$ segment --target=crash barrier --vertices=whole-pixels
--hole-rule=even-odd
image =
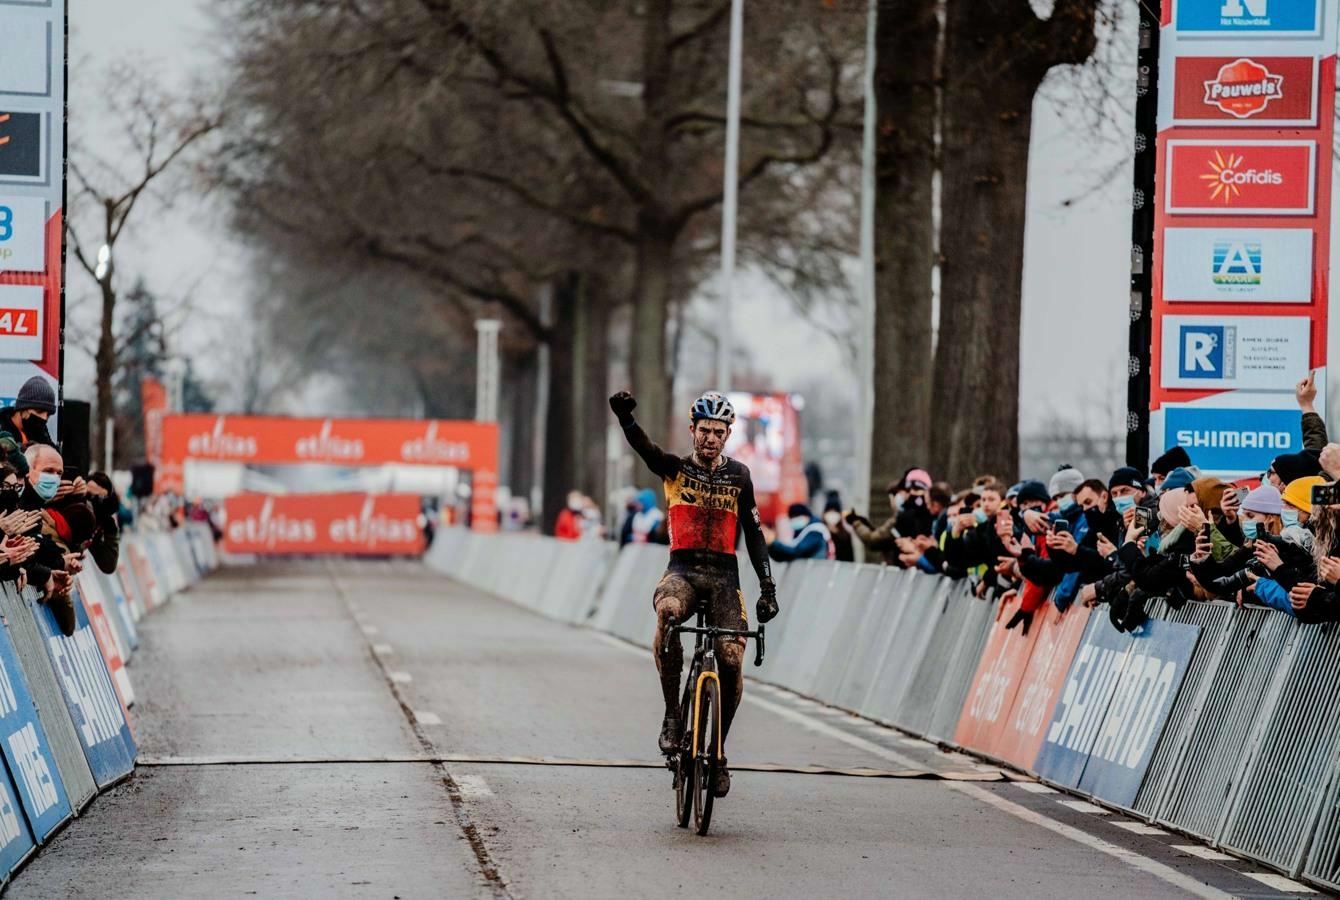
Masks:
[[[767,659],[751,676],[1035,775],[1044,781],[1320,885],[1340,890],[1340,722],[1333,701],[1340,692],[1340,625],[1303,626],[1282,612],[1221,602],[1190,603],[1175,611],[1155,600],[1148,623],[1134,634],[1118,632],[1102,608],[1038,609],[1028,629],[1006,627],[1018,606],[978,600],[967,582],[879,566],[807,560],[774,567],[782,613],[768,628]],[[485,535],[446,528],[427,553],[427,564],[458,580],[568,623],[583,624],[648,647],[656,624],[651,598],[669,557],[663,545],[628,545],[617,553],[603,542],[562,542],[530,534]],[[751,608],[758,586],[743,558],[740,575]]]
[[[127,710],[135,698],[125,665],[138,646],[138,620],[218,565],[211,533],[205,526],[188,525],[170,533],[123,534],[119,570],[108,576],[92,564],[76,577],[72,594],[77,624],[73,636],[63,636],[53,614],[32,587],[19,591],[13,582],[0,585],[0,760],[0,886],[66,823],[84,811],[98,793],[126,778],[134,769],[137,751]]]

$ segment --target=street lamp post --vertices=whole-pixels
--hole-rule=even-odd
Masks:
[[[498,338],[502,324],[500,320],[492,319],[483,319],[475,323],[478,336],[477,363],[476,420],[482,422],[496,422],[498,418],[500,368],[498,352]]]
[[[722,252],[722,327],[719,331],[717,369],[718,390],[727,391],[731,388],[730,360],[731,356],[730,325],[735,299],[735,268],[736,248],[742,60],[743,0],[732,0],[728,79],[726,139],[723,187]]]

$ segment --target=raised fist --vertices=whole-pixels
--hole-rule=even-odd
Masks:
[[[621,391],[609,397],[609,404],[611,409],[621,422],[631,416],[632,411],[636,408],[637,404],[636,400],[630,392],[626,391]]]

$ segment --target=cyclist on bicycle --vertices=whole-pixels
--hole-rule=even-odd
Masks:
[[[739,585],[736,551],[737,528],[743,528],[746,547],[762,588],[756,611],[760,622],[768,622],[779,610],[749,469],[743,464],[722,454],[735,418],[734,407],[723,394],[708,391],[693,404],[689,419],[694,452],[685,458],[669,454],[654,444],[632,417],[637,402],[629,392],[619,392],[608,401],[632,447],[664,484],[671,551],[670,563],[653,596],[658,621],[653,650],[661,682],[666,710],[658,745],[664,754],[676,752],[682,732],[679,707],[683,652],[677,640],[666,650],[666,633],[692,616],[703,603],[710,626],[740,630],[749,629],[745,600]],[[721,668],[723,743],[743,693],[744,637],[719,638],[716,649]],[[730,776],[723,756],[713,793],[722,798],[729,792]]]

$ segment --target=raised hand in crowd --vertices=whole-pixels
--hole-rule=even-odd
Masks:
[[[1240,499],[1236,489],[1230,487],[1223,492],[1220,507],[1221,512],[1225,520],[1231,523],[1236,521],[1240,507]]]
[[[1104,534],[1100,533],[1096,540],[1096,548],[1101,557],[1105,559],[1109,558],[1118,549],[1114,543],[1110,540]]]
[[[1082,586],[1078,595],[1078,599],[1084,607],[1093,608],[1097,603],[1097,586],[1094,582]]]
[[[1315,371],[1310,371],[1308,375],[1299,381],[1295,388],[1295,397],[1301,412],[1306,413],[1315,412],[1314,402],[1318,394],[1318,389],[1315,383]]]
[[[1303,582],[1297,585],[1290,590],[1289,595],[1290,603],[1293,609],[1297,611],[1305,609],[1309,601],[1312,594],[1317,588],[1315,584]]]
[[[0,555],[6,565],[17,565],[23,563],[36,553],[39,545],[37,541],[26,537],[11,537],[5,539],[0,545]]]
[[[1319,575],[1323,581],[1333,585],[1340,581],[1340,558],[1332,556],[1326,556],[1321,559],[1317,565]]]
[[[1004,612],[1010,604],[1016,600],[1019,592],[1015,589],[1011,589],[1002,594],[997,608],[996,621],[1000,620]]]
[[[864,516],[856,512],[854,508],[848,510],[844,516],[845,521],[849,524],[854,525],[859,523],[868,527],[873,527],[870,520]]]
[[[1340,444],[1334,443],[1327,443],[1320,453],[1319,462],[1324,472],[1333,479],[1340,479]]]
[[[33,529],[41,521],[41,512],[37,510],[16,510],[10,513],[0,517],[0,531],[7,535],[22,535]]]
[[[1191,503],[1182,507],[1178,512],[1179,524],[1183,525],[1188,531],[1198,532],[1208,520],[1205,514],[1198,505]]]
[[[1045,514],[1036,510],[1024,510],[1023,517],[1025,526],[1031,533],[1040,534],[1048,530],[1049,526],[1049,519]]]
[[[1267,541],[1257,541],[1255,545],[1255,552],[1256,558],[1272,572],[1278,569],[1283,563],[1278,551],[1276,547],[1271,543]]]
[[[1205,562],[1209,560],[1212,554],[1213,545],[1209,536],[1199,529],[1196,534],[1195,549],[1191,555],[1190,560],[1193,564],[1197,564]]]
[[[1046,535],[1046,546],[1051,550],[1055,550],[1068,555],[1074,555],[1078,549],[1078,545],[1073,536],[1070,532],[1052,532]]]
[[[65,570],[72,575],[76,575],[83,571],[82,553],[67,553],[63,555]]]

